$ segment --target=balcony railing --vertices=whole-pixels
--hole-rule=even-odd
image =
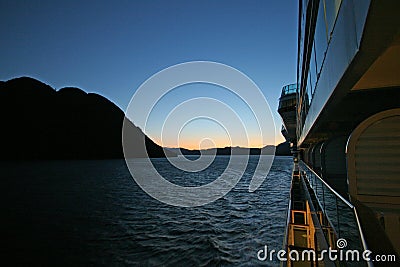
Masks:
[[[366,264],[363,266],[374,266],[369,262],[362,261],[362,254],[364,250],[367,250],[367,247],[355,207],[333,189],[307,165],[303,161],[299,161],[299,166],[300,170],[308,181],[317,199],[319,205],[326,216],[327,219],[334,230],[338,239],[342,238],[347,241],[347,246],[342,249],[349,250],[358,250],[360,258],[359,262],[355,261],[346,263],[347,266],[362,266],[363,262]]]
[[[286,95],[296,93],[297,91],[297,84],[289,84],[291,85],[287,85],[282,88],[282,90],[281,97]]]

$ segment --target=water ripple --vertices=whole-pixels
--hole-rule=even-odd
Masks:
[[[5,188],[9,189],[6,195],[13,207],[5,211],[12,220],[6,222],[15,241],[6,240],[10,245],[10,253],[22,244],[26,244],[23,253],[27,254],[36,262],[52,263],[59,262],[74,266],[88,265],[113,266],[117,265],[142,266],[257,266],[266,264],[257,260],[257,251],[266,245],[272,249],[280,249],[282,246],[290,184],[291,158],[277,157],[267,178],[259,189],[251,194],[247,191],[255,164],[249,164],[244,176],[233,190],[219,200],[201,207],[185,208],[168,206],[153,199],[143,192],[132,179],[123,161],[116,160],[104,161],[56,161],[44,163],[36,162],[25,164],[23,170],[16,164],[12,167],[8,166],[9,179],[2,182]],[[193,185],[210,181],[210,177],[224,171],[227,162],[225,157],[217,157],[212,169],[183,179],[182,172],[169,168],[164,158],[153,162],[171,181],[185,185]],[[278,266],[279,262],[270,262],[268,266]],[[25,190],[22,196],[20,187],[23,183]],[[257,162],[257,157],[250,157],[250,161]]]

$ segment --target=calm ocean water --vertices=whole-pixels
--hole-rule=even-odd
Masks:
[[[12,264],[67,266],[205,266],[278,266],[280,262],[260,262],[257,258],[257,251],[268,245],[269,249],[282,249],[289,192],[292,163],[291,157],[276,157],[267,178],[259,189],[252,193],[247,192],[251,177],[259,156],[251,156],[245,175],[231,192],[215,202],[197,208],[183,208],[166,205],[155,200],[142,191],[131,177],[124,160],[70,161],[20,162],[0,162],[2,173],[1,184],[3,200],[2,217],[2,239],[6,249],[2,249],[2,259]],[[223,171],[229,158],[219,155],[208,171],[192,174],[187,181],[205,181]],[[152,163],[172,181],[179,183],[178,178],[182,173],[170,166],[166,159],[155,159]]]

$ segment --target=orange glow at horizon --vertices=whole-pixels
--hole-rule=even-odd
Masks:
[[[263,144],[259,142],[253,142],[250,139],[248,145],[244,143],[235,144],[231,144],[229,140],[218,139],[208,138],[210,139],[196,140],[180,140],[178,145],[177,142],[166,142],[162,143],[159,139],[152,140],[157,144],[163,147],[170,148],[183,148],[191,150],[207,149],[212,148],[236,147],[255,148],[260,148],[264,147],[268,145],[275,145],[275,146],[284,141],[283,137],[281,141],[274,144]]]

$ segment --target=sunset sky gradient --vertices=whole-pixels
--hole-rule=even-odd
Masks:
[[[88,92],[95,92],[107,97],[125,111],[132,96],[139,86],[151,76],[167,67],[184,62],[200,60],[218,62],[229,65],[239,70],[252,79],[261,90],[269,104],[275,120],[276,143],[282,142],[283,138],[280,134],[281,123],[280,118],[276,111],[281,88],[285,85],[296,81],[297,27],[297,0],[273,1],[79,1],[10,1],[0,1],[0,33],[2,37],[0,47],[0,81],[22,76],[30,76],[44,82],[57,89],[67,86],[76,86]],[[188,85],[181,88],[174,94],[167,96],[163,104],[153,114],[153,126],[162,121],[165,114],[165,108],[170,108],[186,99],[199,96],[210,97],[232,104],[246,119],[248,110],[228,93],[213,86],[212,85]],[[198,124],[189,125],[182,132],[181,146],[198,149],[199,141],[210,136],[219,147],[229,144],[222,128],[211,121],[198,120]],[[145,132],[157,142],[162,142],[156,131],[152,131],[150,126]],[[251,137],[249,146],[264,146]],[[162,145],[174,146],[175,142],[172,137]]]

